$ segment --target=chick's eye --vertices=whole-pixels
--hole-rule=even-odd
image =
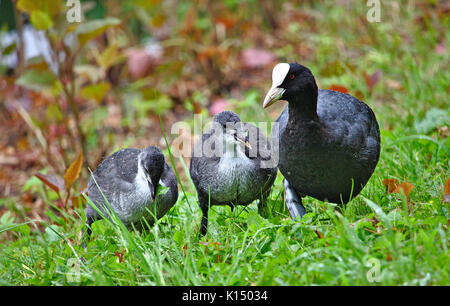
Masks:
[[[290,77],[291,80],[295,78],[295,75],[293,74],[291,74]]]

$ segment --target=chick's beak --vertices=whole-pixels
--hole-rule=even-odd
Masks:
[[[247,141],[245,141],[236,135],[235,134],[235,139],[239,142],[243,143],[248,149],[252,149],[252,148],[249,142]]]
[[[286,89],[277,87],[272,87],[267,94],[264,100],[263,107],[263,108],[267,108],[268,107],[277,101],[281,99]]]

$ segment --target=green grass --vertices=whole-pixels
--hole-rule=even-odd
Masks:
[[[45,232],[33,231],[32,222],[8,230],[13,239],[1,245],[0,260],[1,284],[27,284],[54,285],[58,284],[113,285],[286,285],[320,284],[325,285],[427,285],[432,284],[449,285],[448,220],[448,205],[442,202],[443,180],[448,161],[439,146],[426,140],[411,140],[395,143],[388,133],[383,133],[384,148],[379,166],[362,194],[339,212],[334,205],[307,198],[308,213],[300,223],[290,220],[282,204],[281,175],[277,178],[276,187],[271,196],[272,218],[264,219],[257,214],[256,204],[236,209],[232,214],[228,207],[212,207],[210,214],[210,227],[206,238],[198,240],[198,227],[201,215],[194,194],[186,193],[187,199],[181,194],[178,204],[147,233],[128,232],[124,227],[116,227],[104,220],[93,224],[93,237],[86,250],[77,245],[78,235],[82,225],[81,219],[66,216],[67,220],[49,213],[55,224],[45,226]],[[405,197],[395,194],[386,194],[381,181],[387,177],[407,178],[416,185],[411,194],[410,212]],[[71,278],[72,271],[80,271],[80,280]],[[380,282],[368,282],[374,278]]]
[[[449,204],[443,202],[445,181],[450,178],[449,163],[450,138],[440,138],[435,128],[449,125],[448,85],[450,80],[447,54],[437,54],[433,48],[443,40],[448,51],[448,17],[437,23],[432,15],[426,26],[415,24],[416,11],[403,10],[400,21],[393,22],[386,11],[381,23],[358,27],[361,7],[350,10],[329,4],[318,7],[320,33],[305,37],[305,45],[314,46],[315,56],[304,63],[312,69],[321,87],[336,83],[345,85],[352,93],[360,91],[377,115],[382,133],[381,158],[374,174],[361,194],[341,210],[334,205],[306,197],[307,215],[299,222],[291,221],[283,203],[282,175],[278,175],[270,200],[271,218],[263,219],[257,213],[256,203],[245,208],[241,206],[232,213],[228,207],[213,207],[210,211],[209,231],[206,237],[199,240],[198,233],[201,214],[190,182],[182,182],[185,193],[180,190],[179,203],[147,233],[129,232],[104,220],[93,224],[93,237],[86,250],[79,246],[79,233],[83,225],[84,213],[79,209],[77,217],[56,213],[53,207],[46,212],[52,224],[27,223],[20,225],[8,213],[0,219],[0,232],[5,239],[0,246],[0,285],[23,284],[52,285],[350,285],[449,285]],[[386,178],[406,180],[414,185],[409,204],[404,196],[395,193],[387,194],[381,180]],[[381,80],[369,91],[362,76],[362,70],[370,74],[378,70],[384,71]],[[52,206],[52,193],[36,182],[37,194]],[[251,111],[241,110],[244,121],[256,120],[253,112],[261,102],[255,100]],[[426,115],[436,109],[448,117],[443,122]],[[337,61],[342,72],[329,74],[330,64]],[[2,205],[21,206],[3,198]],[[334,48],[341,43],[345,45],[344,50]],[[78,272],[81,278],[74,278],[72,272]],[[392,86],[392,81],[398,82],[402,87]],[[367,42],[360,43],[362,36]]]

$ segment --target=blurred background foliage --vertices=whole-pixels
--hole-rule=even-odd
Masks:
[[[45,218],[42,212],[49,203],[36,196],[35,186],[44,183],[55,191],[68,193],[60,198],[60,206],[76,206],[76,196],[85,189],[90,171],[105,157],[121,147],[158,145],[165,149],[160,120],[169,132],[172,123],[183,120],[192,125],[194,112],[208,118],[225,109],[233,109],[241,115],[241,119],[254,122],[273,120],[282,108],[281,104],[266,113],[260,106],[266,90],[270,87],[272,67],[279,62],[299,62],[311,68],[320,87],[349,92],[369,104],[374,110],[385,133],[392,131],[405,135],[419,133],[448,141],[449,106],[448,99],[449,87],[448,54],[449,2],[436,0],[398,1],[382,1],[381,22],[368,23],[366,16],[369,8],[364,1],[337,0],[333,1],[203,0],[192,1],[170,0],[137,0],[81,1],[82,22],[68,22],[69,0],[0,0],[0,167],[0,215],[8,209],[23,217]],[[81,153],[83,157],[80,178],[73,186],[64,186],[63,176]],[[167,135],[170,142],[176,135]]]

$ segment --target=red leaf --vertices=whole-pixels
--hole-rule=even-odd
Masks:
[[[444,194],[445,192],[444,199],[444,203],[450,203],[450,177],[446,182],[444,188]]]
[[[333,84],[327,89],[340,92],[347,94],[349,93],[349,91],[346,87],[339,85]]]
[[[399,181],[396,179],[384,179],[382,182],[383,184],[386,188],[386,192],[390,193],[394,192],[399,184]]]
[[[39,179],[46,185],[57,193],[59,194],[60,190],[63,190],[64,188],[64,180],[61,178],[57,176],[46,174],[45,174],[38,173],[34,175]]]
[[[364,72],[363,73],[364,78],[367,85],[369,89],[369,91],[372,91],[373,87],[378,83],[382,76],[382,71],[380,70],[378,70],[371,75],[370,76]]]
[[[444,191],[446,195],[450,195],[450,178],[448,179],[447,180],[444,187]]]
[[[123,256],[124,254],[123,252],[119,253],[116,251],[114,252],[116,257],[118,257],[119,262],[120,264],[123,260]]]
[[[400,194],[404,194],[409,200],[409,195],[412,190],[414,187],[414,185],[406,181],[398,185],[394,191],[395,192]]]

